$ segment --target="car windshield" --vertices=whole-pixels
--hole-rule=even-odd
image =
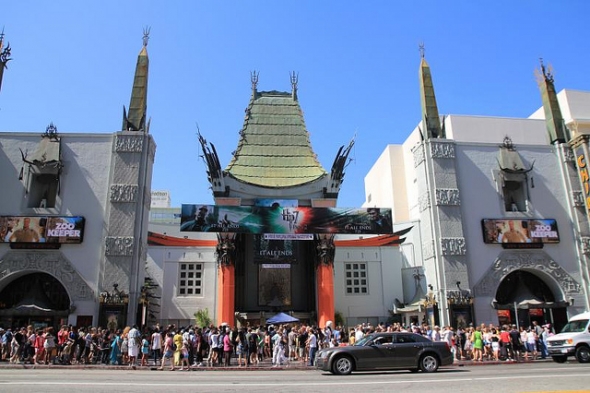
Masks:
[[[579,332],[583,332],[585,329],[588,323],[588,319],[583,319],[585,320],[581,320],[571,321],[565,325],[561,332],[562,333]]]

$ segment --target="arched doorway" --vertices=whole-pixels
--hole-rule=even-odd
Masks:
[[[498,317],[500,324],[515,324],[521,327],[531,326],[534,321],[541,325],[550,322],[558,331],[567,321],[566,304],[562,301],[556,301],[556,297],[549,285],[541,278],[532,272],[523,270],[515,270],[508,274],[501,282],[496,292],[494,305],[498,312]]]
[[[65,288],[56,278],[49,274],[41,272],[37,272],[18,277],[4,287],[0,292],[0,326],[6,326],[17,327],[31,325],[38,327],[52,326],[56,327],[66,323],[69,314],[70,298]]]

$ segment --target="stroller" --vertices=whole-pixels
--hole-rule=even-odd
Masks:
[[[58,362],[63,365],[67,365],[71,364],[71,356],[74,344],[73,340],[70,339],[65,342],[63,347],[59,356]]]
[[[89,364],[96,364],[101,362],[102,358],[102,348],[99,347],[98,344],[93,341],[92,341],[90,345],[89,351],[87,359]]]

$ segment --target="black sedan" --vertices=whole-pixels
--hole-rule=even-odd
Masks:
[[[452,365],[453,357],[447,342],[434,342],[427,338],[418,334],[402,332],[393,333],[377,333],[367,335],[353,345],[349,346],[341,346],[321,349],[316,353],[315,363],[317,368],[334,374],[347,375],[354,371],[366,371],[400,369],[407,369],[413,372],[420,370],[424,372],[434,372],[441,366]]]

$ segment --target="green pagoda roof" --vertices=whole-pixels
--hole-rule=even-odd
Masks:
[[[231,161],[225,171],[240,181],[258,186],[279,188],[296,186],[312,182],[328,174],[319,162],[312,148],[300,106],[297,100],[296,91],[292,93],[274,91],[264,92],[259,92],[253,89],[253,94],[246,112],[243,128],[240,132],[240,141]]]

